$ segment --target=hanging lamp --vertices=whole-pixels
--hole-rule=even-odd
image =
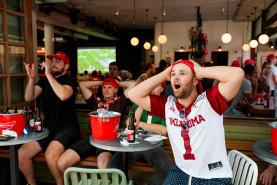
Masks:
[[[132,37],[132,40],[131,38],[130,42],[132,46],[137,46],[139,43],[139,39],[136,37]],[[134,9],[133,20],[133,24],[137,23],[136,22],[135,15],[135,0],[134,1]]]
[[[247,16],[247,27],[246,36],[245,43],[242,47],[243,52],[244,51],[248,51],[250,48],[249,44],[247,42],[248,36],[248,32],[249,20],[250,16]]]
[[[149,50],[151,47],[151,46],[150,42],[146,41],[143,46],[145,50]],[[148,9],[144,10],[146,11],[146,30],[148,27],[148,14],[149,10]]]
[[[221,39],[223,43],[227,43],[231,42],[232,38],[231,34],[229,33],[228,32],[228,23],[229,9],[229,0],[227,2],[227,12],[226,27],[226,33],[223,34],[221,38]]]
[[[252,39],[249,44],[251,48],[256,48],[258,45],[258,41],[256,39]],[[254,7],[254,22],[256,19],[256,11],[257,7]]]
[[[264,44],[268,43],[269,39],[269,36],[268,35],[264,33],[265,34],[261,34],[258,39],[258,40],[260,44]],[[264,8],[263,12],[266,10],[266,0],[264,2]],[[261,28],[264,29],[264,27]],[[264,13],[261,14],[263,15]]]
[[[164,12],[164,5],[163,0],[162,0],[162,4],[161,19],[162,17],[161,22],[161,35],[159,35],[158,40],[159,43],[161,44],[165,44],[167,41],[167,37],[168,36],[164,35],[163,30],[163,17],[165,13]]]

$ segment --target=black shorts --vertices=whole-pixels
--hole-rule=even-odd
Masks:
[[[45,138],[37,141],[41,147],[44,152],[47,148],[50,142],[55,140],[59,142],[64,146],[64,150],[65,150],[79,139],[79,129],[77,128],[73,128],[72,127],[68,128],[58,129],[51,133]]]
[[[74,150],[80,157],[82,159],[89,156],[97,156],[102,153],[105,152],[109,152],[113,155],[115,152],[105,150],[97,148],[90,144],[89,139],[92,136],[85,136],[87,137],[83,139],[74,144],[70,147],[68,148]]]

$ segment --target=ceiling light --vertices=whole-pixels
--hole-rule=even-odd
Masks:
[[[119,13],[119,10],[116,10],[116,13],[114,14],[119,15],[120,11]]]
[[[152,49],[152,50],[154,53],[158,51],[158,47],[157,46],[153,46]]]
[[[149,42],[145,42],[143,47],[145,47],[143,48],[147,50],[151,48],[151,44]]]
[[[232,39],[232,37],[230,33],[227,32],[223,34],[221,38],[222,42],[225,43],[229,43]]]
[[[137,37],[133,37],[130,42],[132,46],[137,46],[139,43],[139,39]]]
[[[268,43],[269,39],[268,35],[267,34],[263,34],[261,35],[260,35],[258,39],[259,43],[264,44]]]
[[[256,48],[258,45],[258,41],[256,40],[251,40],[250,43],[249,43],[251,48]]]
[[[163,4],[164,6],[163,0],[162,1],[162,6],[161,15],[162,19],[161,24],[161,34],[158,38],[158,42],[161,44],[165,44],[167,41],[167,36],[163,34],[163,15],[164,17],[163,13],[164,9]]]
[[[245,43],[242,47],[243,52],[244,51],[248,51],[250,48],[249,44],[247,44],[248,33],[248,29],[249,21],[250,16],[247,16],[247,24],[246,37],[245,36],[246,40],[245,38]]]
[[[158,38],[158,42],[161,44],[165,44],[167,41],[167,36],[165,35],[160,35]]]
[[[244,44],[242,47],[243,52],[244,51],[248,51],[250,48],[249,44]]]
[[[274,46],[272,44],[271,49],[274,49]]]
[[[221,38],[221,39],[223,43],[227,43],[231,42],[232,38],[231,34],[229,33],[228,32],[228,23],[229,9],[229,0],[227,2],[227,11],[226,26],[226,33],[223,34]]]
[[[266,44],[269,40],[269,36],[266,34],[261,34],[258,39],[259,43],[262,44]],[[266,9],[266,0],[264,2],[264,8],[263,13]],[[265,27],[263,25],[262,27],[262,33],[264,33],[264,31]]]

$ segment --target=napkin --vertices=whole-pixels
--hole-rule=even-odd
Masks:
[[[164,139],[167,139],[167,137],[158,135],[153,135],[155,136],[148,137],[143,140],[147,141],[152,142],[160,141]]]

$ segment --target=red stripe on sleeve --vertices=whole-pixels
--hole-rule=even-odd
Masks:
[[[231,104],[230,102],[229,106],[228,104],[224,98],[219,91],[218,86],[218,84],[212,88],[207,90],[206,92],[208,100],[210,104],[214,110],[216,112],[220,115],[222,115],[225,111]],[[231,102],[233,101],[229,101]]]
[[[158,96],[150,95],[151,108],[151,112],[149,114],[153,116],[155,116],[161,118],[165,120],[165,105],[167,101],[167,96]]]

